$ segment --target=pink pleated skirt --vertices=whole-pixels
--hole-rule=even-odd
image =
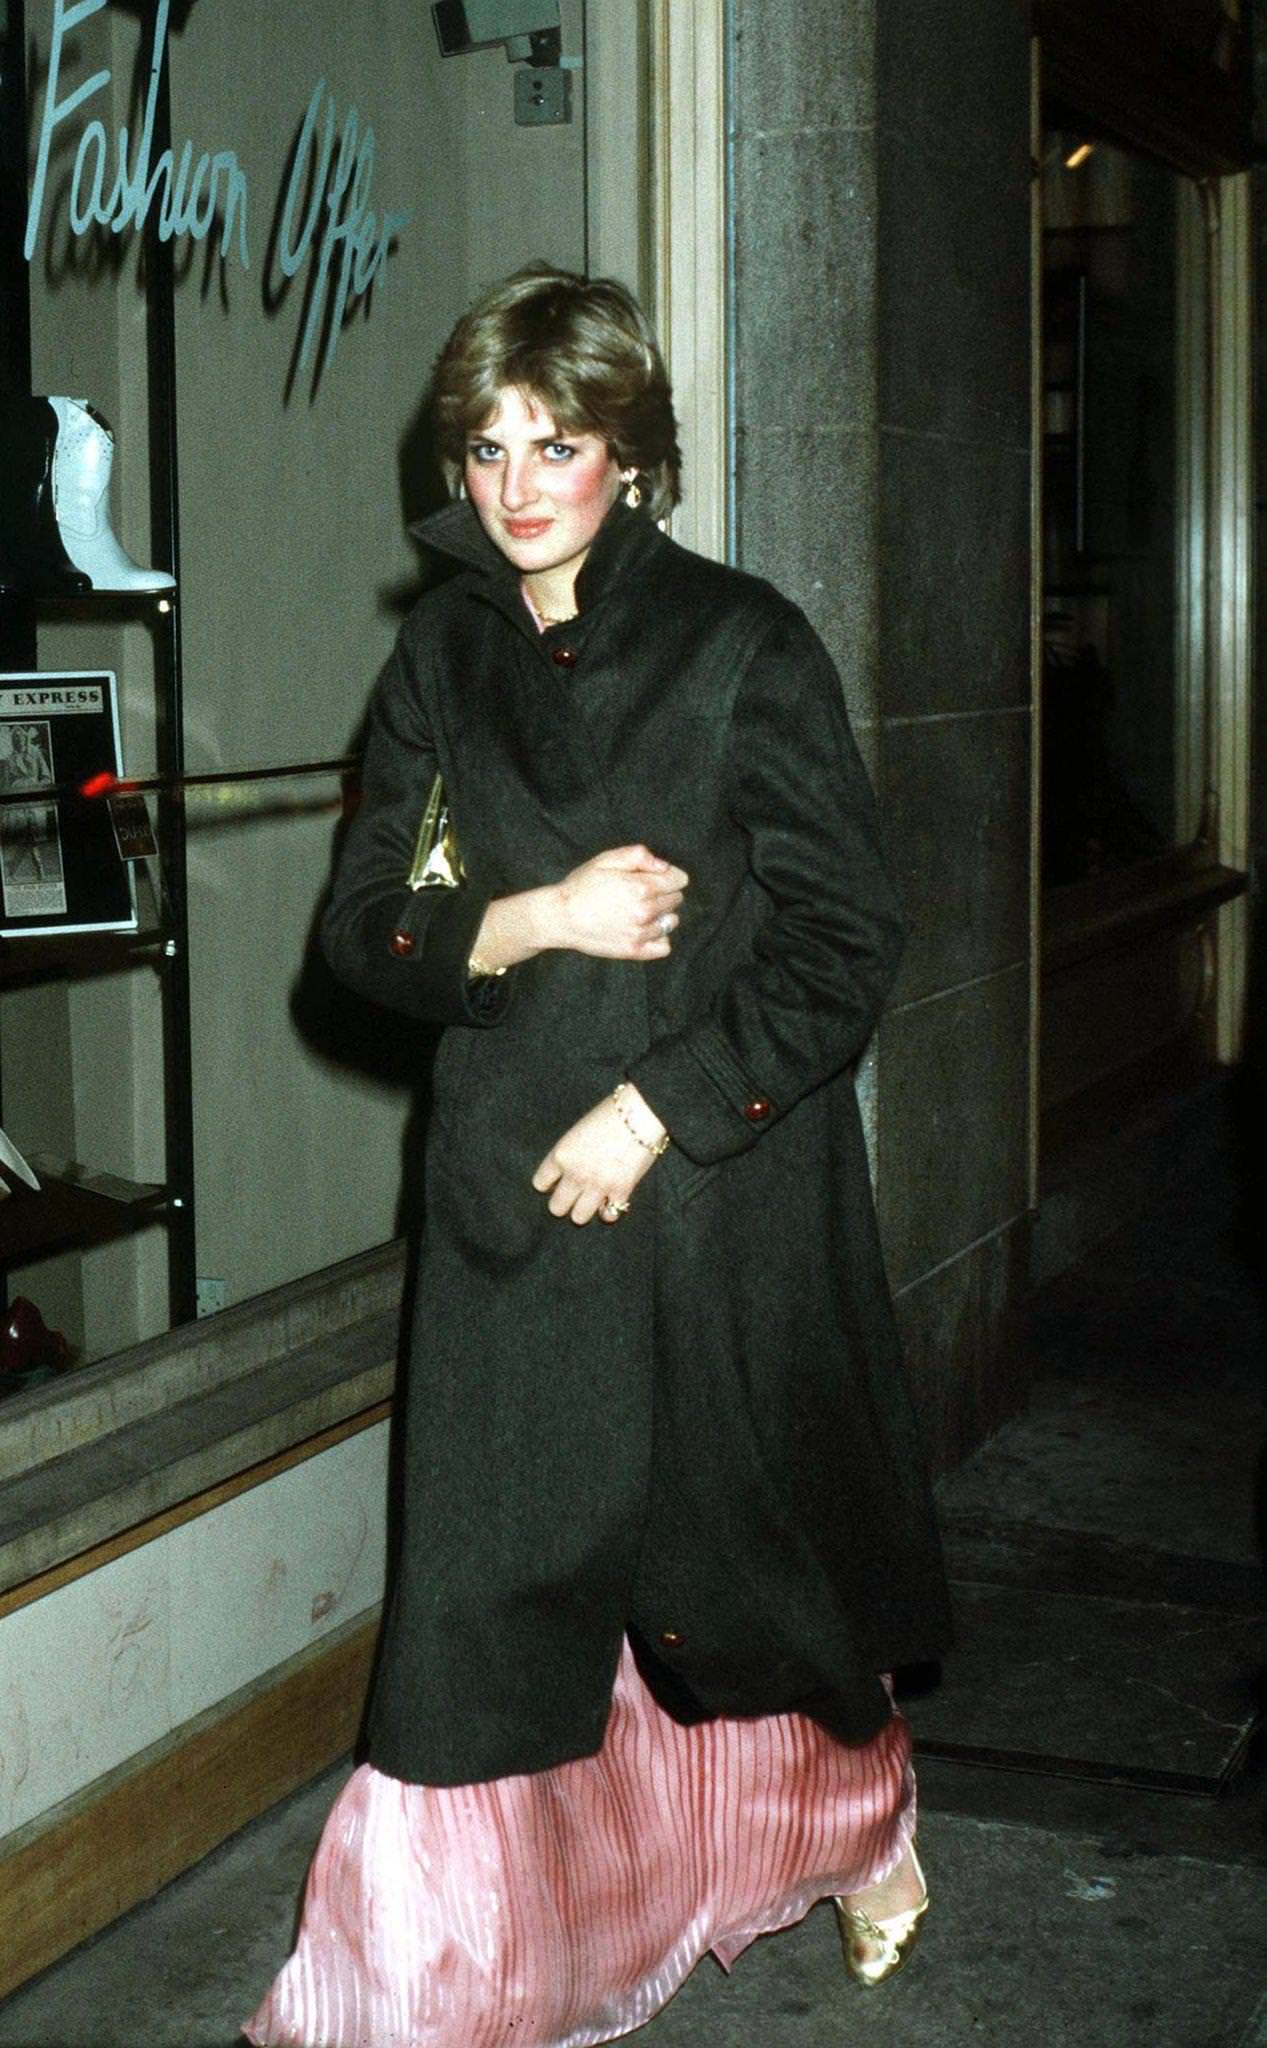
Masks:
[[[243,2033],[259,2048],[578,2048],[613,2040],[643,2025],[668,2001],[707,1949],[728,1968],[755,1936],[793,1924],[824,1896],[863,1890],[895,1867],[913,1830],[915,1798],[908,1725],[898,1713],[870,1743],[847,1747],[802,1714],[680,1725],[658,1708],[625,1644],[601,1752],[546,1771],[449,1789],[405,1784],[362,1765],[333,1806],[310,1869],[297,1947]]]

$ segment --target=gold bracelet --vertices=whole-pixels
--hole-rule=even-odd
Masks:
[[[629,1083],[623,1080],[615,1089],[611,1098],[617,1109],[617,1113],[628,1132],[640,1146],[657,1158],[662,1156],[669,1148],[671,1141],[669,1134],[666,1130],[654,1141],[644,1138],[635,1128],[624,1106],[623,1096],[628,1092]]]
[[[468,979],[477,978],[498,978],[506,974],[508,968],[504,966],[493,968],[482,961],[473,953],[468,959],[467,968]]]

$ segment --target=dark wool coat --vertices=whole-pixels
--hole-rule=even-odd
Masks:
[[[870,1035],[901,949],[901,920],[880,858],[872,794],[849,730],[838,676],[802,614],[766,583],[687,552],[619,502],[602,525],[577,582],[578,617],[539,636],[508,566],[464,503],[447,507],[419,532],[469,566],[417,605],[376,688],[361,809],[350,831],[322,934],[330,964],[351,986],[392,1009],[446,1024],[437,1055],[407,1413],[402,1553],[370,1710],[369,1758],[381,1771],[416,1782],[461,1783],[552,1766],[601,1746],[623,1630],[659,1698],[681,1718],[807,1710],[850,1741],[873,1735],[891,1711],[878,1672],[935,1656],[949,1640],[945,1591],[927,1484],[912,1423],[880,1254],[851,1068]],[[635,964],[552,950],[494,980],[468,983],[465,965],[488,900],[556,879],[600,850],[640,840],[690,874],[671,959]],[[673,1137],[617,1226],[555,1220],[530,1177],[556,1139],[628,1075]],[[456,891],[406,888],[420,813],[437,764],[443,773],[469,880]]]

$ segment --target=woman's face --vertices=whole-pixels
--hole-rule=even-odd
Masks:
[[[562,432],[548,411],[530,396],[510,387],[501,393],[495,412],[468,439],[464,476],[467,493],[489,538],[522,574],[533,576],[562,570],[573,576],[579,570],[602,521],[621,488],[620,470],[606,443],[595,434]]]

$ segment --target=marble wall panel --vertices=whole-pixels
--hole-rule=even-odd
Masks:
[[[894,869],[912,927],[894,995],[895,1002],[912,1001],[987,974],[1026,958],[1029,944],[1029,714],[1004,712],[886,722],[882,743],[884,807]]]
[[[952,131],[935,147],[921,145],[901,132],[880,130],[877,148],[877,197],[882,235],[877,281],[879,417],[884,426],[1022,448],[1030,434],[1030,220],[1026,99],[1018,103],[1012,128],[1008,176],[989,174]]]
[[[870,569],[875,557],[878,502],[874,436],[846,426],[824,426],[811,432],[780,428],[740,435],[737,450],[737,542],[739,559],[749,572],[766,577],[786,596],[799,604],[823,639],[841,673],[852,719],[864,723],[875,716],[876,592]]]
[[[936,1472],[953,1469],[972,1448],[1025,1405],[1031,1373],[1023,1320],[1030,1222],[1024,1217],[900,1290],[894,1301],[914,1399],[931,1468]]]
[[[738,559],[801,603],[836,658],[879,790],[889,846],[916,922],[895,1004],[879,1033],[869,1127],[890,1270],[902,1290],[938,1460],[956,1458],[1016,1400],[1015,1320],[1025,1278],[1011,1248],[1026,1197],[1028,1093],[1030,214],[1028,23],[1007,0],[902,0],[841,11],[816,0],[789,12],[735,0],[731,11],[735,219],[736,490]]]
[[[819,428],[870,424],[875,411],[875,153],[869,132],[848,131],[740,139],[734,151],[734,286],[740,324],[735,366],[735,421],[740,431],[780,426],[810,433]]]
[[[1031,480],[1029,446],[999,446],[881,428],[878,452],[880,621],[885,712],[894,716],[1016,705],[1030,698],[1029,599],[1028,594]]]
[[[1020,5],[982,5],[980,0],[888,0],[872,10],[876,24],[876,98],[880,119],[944,153],[957,141],[971,157],[975,175],[998,166],[1005,175],[1014,169],[1018,137],[1026,134],[1030,85],[1030,10]]]
[[[1028,967],[1022,965],[921,1002],[890,1010],[881,1026],[880,1060],[883,1094],[881,1110],[879,1209],[891,1283],[900,1289],[1022,1213],[1026,1205],[1028,1030]]]
[[[868,8],[842,8],[837,0],[799,0],[794,11],[762,4],[738,6],[733,39],[733,127],[739,135],[861,127],[875,119],[874,20]]]

